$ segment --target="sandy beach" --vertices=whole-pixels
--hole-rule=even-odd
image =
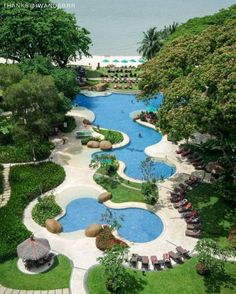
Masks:
[[[77,61],[73,61],[68,64],[72,65],[76,65],[91,66],[92,69],[96,69],[98,64],[99,63],[101,67],[104,67],[111,64],[117,66],[117,67],[126,66],[134,66],[136,67],[142,63],[140,62],[141,56],[121,56],[101,55],[94,55],[90,57],[87,57],[83,56],[80,60],[78,56]],[[0,58],[0,63],[8,63],[8,64],[12,63],[12,60],[7,60],[3,58]]]

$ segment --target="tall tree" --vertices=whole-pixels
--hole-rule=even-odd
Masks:
[[[184,138],[187,139],[195,131],[212,134],[221,144],[221,148],[224,155],[220,160],[225,168],[227,175],[221,174],[224,176],[224,185],[221,184],[222,194],[227,198],[236,201],[234,194],[236,190],[236,158],[235,154],[236,146],[236,127],[234,122],[236,121],[235,85],[236,77],[236,49],[235,45],[236,41],[236,20],[231,20],[221,25],[215,26],[211,26],[197,36],[187,37],[180,37],[167,44],[157,56],[143,66],[142,80],[139,87],[143,90],[143,96],[150,97],[160,91],[164,91],[164,101],[158,114],[158,126],[164,134],[168,134],[169,139],[177,142]],[[228,177],[228,185],[225,181]]]
[[[138,53],[148,60],[149,60],[152,58],[160,51],[161,47],[161,43],[160,34],[156,27],[151,27],[147,32],[143,32],[144,36],[143,40],[140,42],[140,46],[138,49]]]
[[[12,112],[14,137],[17,141],[35,144],[47,137],[52,129],[53,125],[59,121],[63,121],[65,113],[69,110],[69,104],[65,99],[63,95],[59,94],[51,76],[41,76],[36,74],[32,74],[25,77],[19,82],[8,87],[5,92],[4,98],[4,102]]]
[[[61,67],[65,67],[68,62],[76,58],[77,55],[89,55],[88,50],[91,43],[89,36],[89,32],[84,28],[80,28],[77,26],[75,16],[55,7],[45,6],[43,9],[39,7],[6,7],[2,11],[1,15],[0,38],[0,57],[8,58],[13,60],[20,61],[25,58],[33,58],[39,54],[45,57],[49,57]],[[31,0],[31,2],[40,4],[45,3],[50,3],[50,1],[42,1]]]

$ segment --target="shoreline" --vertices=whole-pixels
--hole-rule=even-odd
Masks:
[[[141,56],[137,55],[127,55],[129,56],[123,55],[91,55],[91,57],[86,57],[84,56],[80,59],[79,57],[74,61],[69,62],[68,65],[77,65],[90,66],[93,70],[97,68],[98,63],[100,63],[100,67],[105,67],[108,65],[113,65],[117,67],[128,66],[132,66],[137,67],[137,66],[142,64],[142,62],[138,62],[143,58]],[[13,63],[12,60],[8,59],[0,58],[0,63],[4,63],[11,64]],[[121,62],[122,60],[126,60],[128,62]],[[119,62],[114,62],[112,61],[116,60]],[[106,60],[109,62],[102,62]],[[130,60],[135,60],[136,62],[132,61]]]

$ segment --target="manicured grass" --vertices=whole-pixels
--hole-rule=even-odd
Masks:
[[[203,237],[208,238],[212,238],[224,247],[229,245],[227,239],[229,232],[233,225],[235,221],[236,216],[235,209],[221,197],[213,186],[213,185],[207,183],[203,183],[198,186],[188,193],[188,198],[200,215],[202,223],[202,227]]]
[[[98,133],[103,135],[104,136],[104,140],[108,140],[109,141],[113,144],[115,144],[119,143],[123,141],[123,137],[122,133],[121,133],[118,131],[111,130],[105,129],[99,129],[98,131],[98,128],[93,128],[94,131]]]
[[[233,294],[236,290],[236,263],[227,263],[225,273],[218,276],[213,279],[205,278],[197,274],[195,270],[196,259],[192,258],[191,260],[187,261],[182,265],[180,265],[175,268],[159,272],[149,272],[144,276],[140,271],[136,271],[129,269],[127,277],[131,280],[130,285],[127,289],[127,291],[123,291],[119,294],[151,294],[155,293],[162,294],[203,294],[207,293],[212,294],[212,293]],[[106,294],[110,293],[105,288],[103,271],[101,266],[90,269],[87,280],[87,286],[89,290],[89,293],[98,294]]]
[[[134,189],[122,186],[118,181],[113,180],[110,178],[106,178],[103,180],[101,180],[101,176],[97,175],[99,174],[103,174],[103,170],[100,168],[94,176],[94,180],[105,189],[110,192],[112,193],[112,201],[116,203],[129,202],[145,202],[145,200],[143,194],[138,190],[134,190]],[[141,185],[136,183],[134,187],[139,188],[141,189]],[[125,185],[129,185],[132,186],[126,181]],[[115,178],[119,179],[119,176],[115,176]]]
[[[18,258],[12,259],[0,264],[0,284],[6,287],[14,289],[29,290],[49,290],[65,288],[69,288],[69,283],[71,272],[71,266],[69,260],[64,256],[60,255],[57,257],[55,257],[54,263],[51,269],[46,272],[40,274],[34,275],[30,275],[22,273],[17,267]]]

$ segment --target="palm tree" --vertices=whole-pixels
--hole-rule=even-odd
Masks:
[[[140,42],[138,43],[141,44],[137,51],[138,51],[138,53],[142,55],[142,57],[148,60],[152,58],[160,51],[162,43],[161,42],[160,34],[156,27],[149,28],[147,32],[143,32],[144,36],[143,40]]]

